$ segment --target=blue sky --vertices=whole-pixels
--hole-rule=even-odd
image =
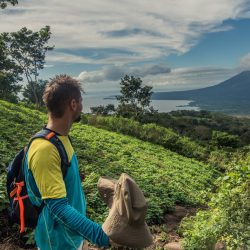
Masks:
[[[198,44],[186,53],[179,56],[175,55],[171,55],[165,59],[170,61],[173,67],[185,67],[188,65],[194,67],[202,65],[207,66],[211,65],[225,67],[234,67],[238,65],[240,58],[249,53],[250,49],[250,19],[245,19],[241,20],[229,20],[224,22],[224,26],[232,27],[230,30],[222,32],[208,33],[204,34],[201,38]]]
[[[50,44],[55,46],[54,51],[48,53],[46,59],[46,68],[39,73],[41,78],[47,79],[57,74],[66,73],[78,79],[82,82],[86,92],[109,91],[119,91],[119,79],[128,73],[143,78],[143,83],[152,86],[154,91],[167,91],[199,88],[214,85],[244,70],[250,69],[250,0],[244,0],[159,0],[155,1],[139,0],[128,0],[124,1],[106,0],[101,1],[97,0],[87,1],[76,0],[72,2],[61,0],[22,0],[17,6],[8,8],[0,11],[0,32],[9,31],[16,31],[24,26],[33,30],[38,30],[46,25],[50,25],[52,33]]]

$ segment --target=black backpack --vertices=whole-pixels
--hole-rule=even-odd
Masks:
[[[35,228],[37,223],[38,217],[44,206],[44,202],[43,201],[40,207],[34,206],[29,199],[25,182],[24,169],[24,161],[29,148],[33,140],[39,138],[43,138],[51,142],[57,149],[61,158],[61,169],[64,177],[65,177],[69,163],[67,154],[65,149],[62,143],[58,137],[57,137],[56,133],[46,128],[44,128],[33,136],[30,140],[26,147],[16,154],[13,160],[9,165],[7,169],[7,191],[10,203],[8,208],[8,212],[9,222],[12,224],[16,223],[20,225],[20,233],[23,233],[25,227]]]

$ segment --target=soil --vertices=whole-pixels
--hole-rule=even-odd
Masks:
[[[174,211],[166,214],[164,219],[165,223],[161,225],[155,225],[150,228],[154,238],[154,244],[146,250],[158,249],[158,250],[162,249],[167,250],[181,250],[180,242],[181,238],[177,231],[179,225],[182,219],[187,216],[194,215],[198,209],[192,208],[186,208],[182,206],[177,205]],[[0,250],[36,250],[35,246],[29,245],[25,245],[25,238],[21,237],[18,231],[18,228],[11,227],[8,223],[7,215],[7,211],[0,212],[0,223],[1,227],[0,232]],[[89,250],[95,250],[100,249],[93,246],[89,246]],[[125,249],[124,247],[119,249]]]

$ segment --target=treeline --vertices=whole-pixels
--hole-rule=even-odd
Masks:
[[[160,125],[171,128],[179,134],[182,135],[187,136],[195,140],[207,143],[208,141],[215,140],[220,135],[225,138],[227,133],[231,139],[228,138],[228,141],[221,142],[221,146],[225,146],[238,147],[250,144],[250,118],[240,118],[216,112],[212,112],[203,110],[200,111],[183,110],[179,111],[173,111],[169,113],[161,113],[157,114],[155,121]],[[220,141],[218,141],[218,146],[220,146]],[[235,137],[230,137],[230,135],[233,136]],[[218,131],[216,133],[213,131]]]
[[[142,124],[154,123],[162,127],[169,128],[176,132],[181,136],[186,136],[202,145],[206,146],[208,145],[220,147],[226,147],[237,148],[245,146],[250,144],[250,118],[238,117],[231,116],[221,113],[202,110],[200,111],[181,110],[179,111],[174,111],[167,113],[160,113],[156,112],[148,114],[145,114],[141,119],[135,119],[132,117],[127,116],[127,118],[131,118],[138,121]],[[121,116],[118,114],[113,114],[116,116]]]

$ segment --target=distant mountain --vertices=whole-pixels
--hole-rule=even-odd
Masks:
[[[152,96],[152,100],[192,100],[191,106],[198,106],[203,109],[214,111],[219,111],[232,114],[250,114],[250,71],[245,71],[217,85],[209,87],[198,89],[185,91],[167,92],[155,92]]]

